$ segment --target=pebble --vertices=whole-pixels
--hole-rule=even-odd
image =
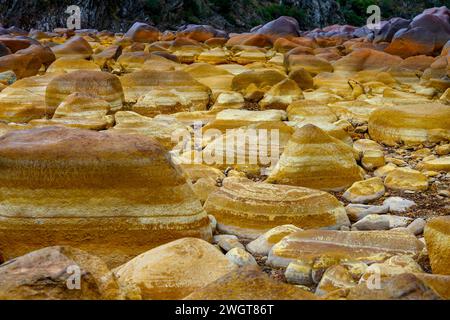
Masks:
[[[234,248],[239,248],[244,249],[244,247],[239,241],[237,237],[233,235],[217,235],[215,236],[214,237],[213,242],[219,245],[223,250],[227,252]]]
[[[426,221],[425,220],[421,218],[417,218],[409,224],[406,228],[409,231],[415,235],[419,235],[423,233],[426,223]]]
[[[413,201],[399,197],[390,197],[386,199],[385,199],[383,203],[383,205],[387,205],[389,208],[389,212],[394,213],[402,213],[406,212],[411,208],[417,204]]]
[[[365,217],[354,224],[354,226],[360,230],[387,230],[402,227],[406,227],[412,220],[411,218],[399,216],[391,215],[384,215],[370,214]]]
[[[351,221],[356,221],[360,220],[366,216],[370,214],[383,214],[388,212],[389,210],[389,206],[387,205],[376,206],[376,205],[354,204],[350,204],[345,207],[348,216]]]

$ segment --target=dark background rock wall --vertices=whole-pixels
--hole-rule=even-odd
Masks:
[[[0,0],[0,23],[7,27],[14,25],[26,29],[35,28],[45,30],[51,30],[56,27],[65,27],[68,14],[64,13],[68,5],[78,5],[82,10],[82,28],[94,28],[100,30],[106,29],[118,32],[127,30],[130,25],[136,21],[146,22],[157,25],[161,29],[174,29],[178,26],[188,23],[207,24],[230,31],[247,31],[253,27],[276,18],[281,15],[287,15],[295,17],[300,23],[300,27],[305,30],[337,23],[363,24],[366,18],[365,9],[368,5],[375,3],[382,5],[384,19],[396,15],[406,17],[411,17],[421,12],[424,8],[446,4],[450,7],[450,0],[419,0],[413,1],[391,0],[284,0],[280,1],[256,0],[95,0]]]

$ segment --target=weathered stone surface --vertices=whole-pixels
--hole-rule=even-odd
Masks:
[[[272,279],[257,267],[248,266],[231,272],[212,283],[194,292],[185,298],[185,300],[315,300],[316,298],[313,294],[295,287]]]
[[[212,245],[201,239],[189,238],[183,238],[178,240],[165,244],[143,253],[114,270],[118,283],[125,288],[130,286],[137,287],[140,292],[141,298],[146,300],[153,299],[181,299],[187,296],[193,292],[213,282],[236,268],[223,254]]]
[[[353,152],[353,149],[341,141],[330,136],[319,128],[313,125],[305,125],[293,134],[280,159],[268,178],[266,182],[294,185],[325,190],[342,190],[357,181],[362,179],[360,168],[357,166]]]
[[[387,174],[384,182],[386,186],[391,189],[398,190],[402,190],[423,191],[428,189],[428,180],[426,176],[419,171],[408,168],[397,168]]]
[[[76,71],[69,73],[56,76],[49,83],[45,92],[45,104],[51,109],[56,109],[63,100],[69,95],[75,92],[84,93],[96,96],[108,102],[111,106],[111,110],[116,111],[120,109],[124,100],[124,93],[119,78],[106,72],[94,71],[86,71]]]
[[[361,163],[364,169],[369,170],[373,170],[379,167],[381,167],[385,165],[385,159],[384,154],[382,151],[378,150],[368,150],[364,152],[362,156]]]
[[[424,234],[433,273],[439,274],[450,275],[450,216],[445,216],[443,217],[438,217],[431,220],[426,224]]]
[[[176,90],[177,94],[181,95],[187,100],[192,102],[195,110],[205,110],[209,102],[211,90],[209,88],[195,80],[189,73],[182,71],[139,71],[123,75],[120,79],[125,95],[125,101],[130,102],[137,101],[138,98],[149,91],[154,89],[169,90]]]
[[[166,151],[157,141],[141,136],[108,133],[56,127],[10,132],[0,138],[1,188],[0,250],[7,260],[39,247],[58,244],[69,245],[91,252],[103,258],[110,265],[117,265],[139,253],[171,240],[187,236],[211,239],[211,232],[207,216],[179,168],[171,162]]]
[[[253,70],[241,73],[235,76],[232,81],[232,89],[243,94],[246,99],[254,101],[258,101],[263,98],[264,94],[273,86],[286,78],[283,74],[277,71],[273,70]]]
[[[356,204],[350,204],[345,207],[348,216],[351,221],[358,221],[370,214],[381,214],[386,213],[390,210],[388,205],[380,205],[378,206],[374,205]]]
[[[240,248],[234,248],[230,250],[229,250],[225,256],[229,259],[228,260],[237,265],[241,267],[249,265],[257,265],[257,263],[254,257],[244,249]]]
[[[387,230],[391,229],[396,228],[406,227],[412,220],[411,218],[399,216],[391,215],[387,215],[369,214],[351,226],[355,227],[359,230]]]
[[[223,181],[223,187],[218,191],[210,195],[204,206],[205,210],[216,217],[219,230],[245,237],[254,239],[270,229],[283,224],[292,224],[301,228],[339,228],[343,225],[350,225],[345,210],[336,198],[325,192],[305,188],[282,185],[273,185],[265,183],[256,183],[244,178],[228,178]]]
[[[102,71],[98,65],[91,61],[86,60],[81,58],[65,57],[61,57],[52,63],[47,70],[48,73],[55,72],[70,72],[79,70],[83,70]]]
[[[370,115],[369,124],[369,132],[372,139],[390,145],[394,145],[401,142],[409,144],[417,144],[429,141],[434,142],[450,138],[450,124],[447,120],[450,116],[450,107],[442,104],[429,104],[415,105],[402,105],[377,109]]]
[[[374,171],[374,175],[381,178],[385,178],[387,175],[389,173],[397,168],[397,166],[396,165],[392,163],[389,163],[385,165],[379,168],[378,168]]]
[[[319,296],[323,296],[332,292],[336,290],[343,289],[352,288],[357,284],[347,269],[339,265],[329,267],[323,275],[321,280],[318,285],[316,289],[315,294]]]
[[[293,225],[281,225],[274,228],[259,236],[258,238],[247,244],[246,249],[251,253],[259,255],[267,256],[271,248],[283,238],[288,235],[295,232],[303,230]]]
[[[449,300],[450,298],[450,276],[446,275],[437,275],[433,274],[419,273],[420,274],[415,274],[416,277],[422,281],[429,287],[431,288],[443,299]]]
[[[383,182],[381,178],[376,177],[365,180],[356,182],[348,189],[347,189],[343,195],[344,198],[350,202],[355,203],[366,203],[377,199],[384,195],[385,189]]]
[[[430,160],[426,160],[422,162],[418,165],[419,170],[439,171],[443,171],[450,172],[450,156],[445,156],[436,159]]]
[[[295,260],[300,260],[311,263],[319,258],[325,258],[334,260],[338,262],[341,260],[355,260],[368,263],[375,262],[381,262],[394,255],[403,254],[410,255],[414,257],[418,256],[424,245],[412,235],[404,232],[384,231],[343,231],[321,230],[305,230],[290,235],[284,238],[270,250],[268,260],[268,264],[277,267],[285,267],[291,262]]]
[[[80,58],[84,59],[85,58],[89,58],[93,53],[92,47],[89,44],[84,38],[79,36],[76,36],[57,46],[51,48],[56,57],[56,58],[65,57]]]
[[[145,23],[137,22],[135,22],[131,27],[125,34],[124,37],[130,38],[132,41],[139,42],[143,42],[145,43],[157,41],[160,35],[160,33],[158,29]]]
[[[137,113],[149,117],[153,117],[159,114],[168,114],[187,111],[191,111],[192,107],[192,103],[184,97],[176,92],[175,90],[171,91],[161,90],[152,90],[147,93],[143,95],[138,99],[136,104],[133,105],[132,110]]]
[[[60,246],[54,246],[37,250],[9,261],[0,266],[0,299],[34,300],[80,300],[117,299],[124,298],[115,279],[103,261],[97,257],[75,248]],[[73,279],[75,268],[79,268],[81,277],[78,284]],[[80,285],[79,289],[74,287]]]
[[[423,273],[423,271],[419,264],[413,259],[409,256],[400,255],[394,256],[382,263],[375,263],[370,265],[360,279],[360,284],[371,280],[371,278],[378,277],[378,279],[391,277],[399,274],[410,273]]]
[[[389,207],[389,211],[393,213],[403,213],[407,211],[417,204],[413,201],[399,197],[390,197],[386,199],[385,199],[383,203],[383,205],[387,205]]]

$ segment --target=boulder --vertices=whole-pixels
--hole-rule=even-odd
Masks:
[[[399,190],[424,191],[428,189],[428,178],[424,174],[419,171],[408,168],[397,168],[387,174],[384,182],[386,186],[391,189]]]
[[[159,39],[160,33],[158,29],[145,23],[137,22],[136,21],[124,35],[124,37],[128,38],[135,42],[137,42],[150,43],[158,40]]]
[[[444,216],[442,217],[438,217],[431,220],[426,224],[424,232],[425,239],[433,273],[438,274],[450,275],[450,216]]]
[[[244,178],[228,178],[223,181],[223,187],[210,195],[204,206],[205,210],[210,214],[215,216],[218,222],[218,229],[224,232],[238,235],[242,237],[254,239],[272,228],[285,224],[292,224],[300,228],[339,228],[344,225],[350,225],[345,210],[335,197],[325,192],[305,188],[282,185],[275,185],[264,183],[256,183]]]
[[[173,163],[162,145],[153,139],[143,136],[56,127],[47,127],[36,129],[9,132],[0,138],[1,180],[1,192],[3,197],[0,203],[0,251],[8,260],[40,247],[58,244],[69,245],[91,252],[104,259],[109,266],[116,266],[144,251],[172,240],[188,236],[211,240],[211,231],[208,218],[179,167]]]
[[[51,49],[56,57],[56,58],[65,57],[80,58],[84,59],[92,57],[93,52],[92,48],[88,42],[84,38],[79,36],[76,36],[71,38],[64,43],[53,47]]]
[[[149,251],[145,252],[115,269],[114,273],[117,278],[118,283],[124,288],[131,287],[137,287],[141,298],[145,300],[171,300],[182,299],[195,291],[204,287],[213,282],[237,268],[238,267],[228,260],[217,248],[203,240],[192,238],[184,238],[164,244]]]

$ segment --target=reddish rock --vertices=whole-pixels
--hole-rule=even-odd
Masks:
[[[147,43],[151,42],[158,41],[160,34],[159,30],[156,28],[145,23],[137,22],[132,25],[132,27],[125,33],[124,37],[129,38],[134,41],[137,42],[142,42]]]

